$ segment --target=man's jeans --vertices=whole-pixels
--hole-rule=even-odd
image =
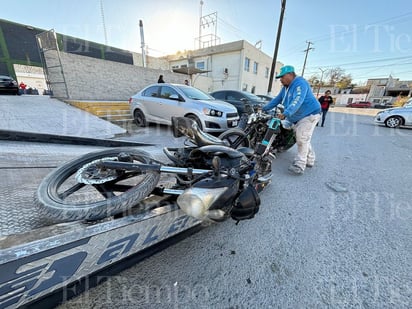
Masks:
[[[303,170],[305,170],[307,164],[309,165],[313,165],[315,161],[315,153],[311,145],[311,140],[314,129],[316,125],[320,119],[320,113],[315,115],[310,115],[302,119],[295,124],[293,128],[295,132],[296,138],[296,142],[298,150],[297,156],[295,157],[294,164],[299,167]]]

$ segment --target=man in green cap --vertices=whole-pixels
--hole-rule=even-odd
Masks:
[[[278,115],[281,120],[285,119],[294,124],[292,127],[295,133],[298,152],[294,160],[293,164],[289,166],[288,170],[295,175],[302,175],[307,167],[312,167],[315,162],[315,153],[311,144],[311,140],[314,129],[320,118],[321,108],[320,104],[313,94],[309,83],[302,77],[296,75],[294,67],[289,65],[281,67],[280,73],[275,77],[281,81],[283,86],[279,94],[267,104],[263,107],[263,111],[267,111],[273,109],[279,104],[284,104],[284,109],[283,113]]]

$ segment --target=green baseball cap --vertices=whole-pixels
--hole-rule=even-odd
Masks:
[[[294,73],[295,71],[294,67],[289,65],[287,65],[283,66],[280,70],[280,73],[276,76],[276,80],[278,78],[280,78],[286,74],[290,73]]]

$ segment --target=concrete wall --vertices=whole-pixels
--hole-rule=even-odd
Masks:
[[[340,94],[336,95],[333,95],[334,100],[336,105],[345,105],[348,103],[358,101],[365,101],[367,96],[367,94]]]
[[[61,67],[57,51],[50,50],[45,53],[45,58],[48,71],[50,84],[54,97],[75,100],[90,100],[109,101],[113,100],[117,101],[128,100],[131,96],[144,87],[150,84],[157,82],[159,75],[163,74],[165,82],[182,84],[184,80],[190,78],[184,74],[174,73],[168,70],[145,68],[136,66],[72,54],[60,52]]]
[[[16,76],[17,81],[20,85],[21,82],[25,83],[28,89],[30,88],[37,89],[40,95],[47,89],[46,81],[43,73],[43,69],[41,67],[31,66],[26,65],[14,64],[14,69]]]
[[[214,91],[222,89],[229,89],[240,90],[241,77],[241,68],[240,64],[242,61],[242,59],[240,51],[236,51],[232,52],[228,52],[219,54],[211,55],[210,60],[211,69],[213,76],[213,83],[212,87],[209,91]],[[227,74],[224,73],[224,69],[227,69]]]
[[[247,91],[252,92],[252,88],[255,88],[254,93],[257,94],[266,94],[269,82],[270,71],[272,64],[272,58],[261,51],[251,44],[244,40],[244,46],[242,58],[240,62],[240,66],[242,71],[242,81],[241,90],[245,87]],[[273,81],[271,94],[274,95],[278,94],[282,86],[279,80],[274,78]],[[245,59],[246,57],[250,59],[249,71],[244,70]],[[279,72],[280,68],[284,64],[277,62],[275,71]],[[254,72],[254,63],[257,63],[257,72]],[[268,76],[265,76],[266,68],[268,69]]]

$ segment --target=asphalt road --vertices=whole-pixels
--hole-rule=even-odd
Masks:
[[[241,222],[228,221],[210,226],[113,277],[107,278],[106,282],[63,304],[58,308],[303,308],[412,308],[412,225],[412,195],[408,181],[412,172],[412,129],[391,129],[373,125],[373,116],[329,112],[325,127],[316,127],[313,142],[317,157],[316,165],[301,176],[291,175],[286,171],[296,152],[295,147],[281,154],[273,164],[274,176],[272,184],[261,195],[261,209],[254,219]],[[153,135],[163,136],[162,129],[157,127],[158,132]]]

